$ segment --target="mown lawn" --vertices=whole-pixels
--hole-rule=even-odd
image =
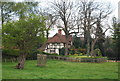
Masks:
[[[111,62],[103,63],[79,63],[69,62],[54,60],[49,60],[47,61],[47,65],[44,67],[37,67],[36,65],[37,61],[35,60],[28,60],[25,65],[25,69],[23,70],[14,69],[14,66],[18,63],[10,63],[12,62],[3,63],[3,70],[2,68],[3,73],[2,78],[5,79],[118,79],[118,63]]]

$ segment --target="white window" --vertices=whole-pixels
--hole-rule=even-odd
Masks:
[[[51,48],[50,53],[55,53],[55,51],[56,50],[52,49]]]

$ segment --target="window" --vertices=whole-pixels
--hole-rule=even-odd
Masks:
[[[53,44],[56,46],[57,46],[57,43]]]
[[[55,50],[51,50],[49,51],[53,53],[54,52],[55,54]]]

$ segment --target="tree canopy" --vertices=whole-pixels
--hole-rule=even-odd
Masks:
[[[23,55],[19,57],[22,58],[18,61],[23,61],[23,58],[24,60],[26,56],[30,53],[32,49],[36,48],[39,43],[39,42],[43,42],[45,41],[44,32],[42,32],[46,30],[45,25],[45,20],[46,18],[42,16],[37,16],[33,15],[25,19],[21,19],[17,21],[9,22],[3,25],[2,33],[3,35],[3,44],[4,48],[15,49],[19,49],[20,51],[20,55]],[[21,67],[21,68],[25,68],[23,67],[25,66]]]

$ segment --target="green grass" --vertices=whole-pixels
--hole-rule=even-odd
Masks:
[[[118,79],[118,63],[109,63],[111,62],[103,63],[79,63],[69,62],[54,60],[49,60],[47,61],[47,65],[44,67],[37,67],[36,65],[37,61],[35,60],[28,60],[25,65],[25,69],[23,70],[14,69],[14,66],[18,63],[10,63],[12,62],[3,63],[3,73],[2,78],[5,79]]]
[[[0,59],[0,80],[2,80],[2,63]]]

